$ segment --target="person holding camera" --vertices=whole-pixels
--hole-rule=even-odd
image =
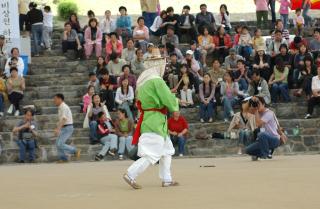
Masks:
[[[248,88],[248,94],[251,96],[256,96],[263,97],[266,103],[266,104],[270,104],[271,100],[271,97],[268,84],[266,80],[262,77],[261,76],[261,71],[257,69],[255,69],[252,74],[251,81]]]
[[[31,164],[35,161],[35,154],[36,142],[35,138],[37,135],[36,127],[37,127],[35,122],[33,119],[33,113],[31,109],[29,109],[25,111],[25,112],[23,120],[22,120],[14,127],[13,132],[14,134],[18,134],[18,138],[17,143],[19,147],[19,163],[24,163],[26,160],[26,153],[28,150],[29,154],[29,158],[28,159]]]
[[[273,150],[277,148],[280,144],[280,136],[278,132],[279,125],[276,117],[274,112],[266,107],[266,103],[263,97],[253,97],[250,102],[251,107],[255,117],[256,124],[259,129],[259,133],[257,134],[257,138],[255,142],[247,147],[246,148],[246,153],[252,156],[252,160],[255,161],[259,158],[264,159],[271,159]]]
[[[5,69],[4,73],[8,79],[11,75],[10,74],[10,70],[12,67],[16,67],[18,70],[18,75],[21,77],[23,77],[24,68],[24,64],[23,60],[20,56],[19,49],[17,48],[12,48],[11,51],[11,57],[7,59],[6,66],[5,64]]]

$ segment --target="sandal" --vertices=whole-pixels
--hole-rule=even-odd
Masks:
[[[137,190],[138,189],[142,189],[142,187],[136,183],[136,181],[131,179],[126,173],[123,177],[123,178],[125,181],[125,182],[129,184],[132,188]]]

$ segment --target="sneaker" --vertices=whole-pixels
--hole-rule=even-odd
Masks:
[[[253,156],[251,157],[252,161],[258,161],[258,157],[257,156]]]
[[[114,156],[115,156],[115,153],[113,151],[109,150],[108,153],[109,155]]]
[[[81,155],[81,149],[77,149],[76,153],[75,154],[76,160],[79,160]]]
[[[234,112],[232,110],[230,113],[231,118],[232,117],[234,116]]]
[[[179,186],[179,183],[174,181],[170,182],[162,182],[162,187],[170,187]]]
[[[227,123],[230,121],[228,119],[224,119],[224,122]]]
[[[132,188],[137,190],[138,189],[142,189],[142,187],[136,183],[136,181],[132,179],[126,174],[123,176],[123,178],[125,181],[125,182],[129,184]]]
[[[211,117],[209,120],[209,123],[212,123],[213,121],[213,119]]]
[[[204,123],[204,120],[202,119],[199,120],[201,121],[199,122]]]
[[[18,109],[16,112],[15,110],[14,116],[20,116],[20,111]]]
[[[14,108],[12,104],[11,104],[9,108],[8,109],[7,113],[9,114],[13,114],[13,108]]]
[[[183,157],[184,155],[183,154],[179,154],[179,157]]]
[[[309,114],[308,114],[303,118],[308,119],[312,118],[313,117]]]
[[[241,148],[239,149],[237,154],[240,155],[242,155],[242,151]]]
[[[99,161],[103,160],[104,156],[99,154],[98,153],[95,157],[95,161]]]
[[[2,112],[0,112],[0,117],[3,117],[4,115],[4,113]]]
[[[119,160],[123,160],[123,155],[119,155]]]

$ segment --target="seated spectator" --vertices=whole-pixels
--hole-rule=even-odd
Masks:
[[[314,34],[312,40],[311,40],[309,45],[311,53],[312,52],[318,52],[319,55],[320,47],[320,28],[315,28],[314,30]]]
[[[122,71],[122,68],[125,64],[126,66],[126,61],[122,59],[118,58],[117,54],[114,53],[110,55],[110,60],[107,66],[108,71],[110,72],[110,75],[112,75],[116,77],[119,77],[121,75]]]
[[[18,70],[18,76],[23,77],[24,67],[24,63],[21,57],[20,58],[19,49],[17,48],[12,48],[11,51],[11,57],[7,59],[6,66],[5,64],[5,69],[4,73],[7,78],[9,78],[11,73],[10,74],[10,70],[12,67],[16,67]],[[17,61],[12,61],[12,59],[14,59]]]
[[[4,72],[0,71],[0,117],[3,117],[4,116],[4,112],[5,102],[7,99],[7,91],[6,82],[3,78],[3,73]]]
[[[221,104],[221,98],[220,91],[221,83],[223,82],[223,78],[225,73],[225,70],[221,68],[221,67],[220,63],[218,59],[214,59],[213,62],[212,67],[213,68],[208,71],[208,74],[210,74],[210,76],[216,88],[215,91],[215,99],[217,103],[217,104]]]
[[[118,136],[119,143],[119,147],[118,152],[120,161],[121,160],[123,160],[123,156],[125,152],[126,149],[128,153],[129,153],[133,147],[132,144],[132,136],[133,132],[134,124],[132,120],[128,118],[127,111],[123,109],[119,109],[118,112],[118,118],[115,124],[116,135]]]
[[[273,111],[265,107],[266,103],[262,97],[253,98],[253,100],[258,103],[258,108],[254,108],[255,119],[257,127],[263,130],[258,134],[255,142],[247,147],[246,148],[246,153],[252,156],[252,160],[255,161],[259,159],[257,158],[266,159],[266,158],[271,159],[272,157],[272,151],[277,148],[280,144],[280,136],[278,132],[278,121]]]
[[[215,102],[215,85],[214,85],[210,76],[210,74],[205,74],[203,78],[203,82],[199,87],[200,107],[200,121],[203,123],[207,121],[210,123],[214,122],[213,121],[213,113]]]
[[[242,149],[250,144],[254,141],[254,135],[253,133],[256,128],[255,117],[254,115],[249,112],[250,106],[250,98],[248,99],[244,99],[241,104],[240,108],[240,112],[236,113],[233,117],[228,129],[228,133],[235,131],[236,131],[237,135],[238,135],[238,155],[242,155]]]
[[[122,66],[122,72],[123,72],[121,76],[119,78],[118,82],[118,86],[121,86],[123,80],[126,79],[128,80],[129,84],[133,89],[135,92],[136,86],[136,78],[131,72],[131,66],[129,65],[126,65]]]
[[[172,44],[170,43],[166,43],[165,46],[165,51],[164,55],[165,57],[169,57],[171,55],[169,54],[175,53],[177,56],[178,62],[182,63],[180,62],[182,62],[184,58],[182,53],[181,50]]]
[[[133,116],[132,112],[130,108],[131,107],[133,106],[134,98],[134,92],[132,87],[128,85],[130,84],[129,83],[127,79],[126,79],[122,80],[122,82],[120,88],[119,86],[116,92],[115,101],[118,105],[118,107],[127,111],[127,114],[130,119],[133,120]]]
[[[190,49],[193,53],[193,55],[194,59],[200,63],[201,63],[202,59],[202,55],[203,56],[200,49],[199,48],[198,46],[197,48],[197,42],[195,41],[191,41],[190,44]]]
[[[147,51],[146,52],[143,56],[143,59],[146,60],[153,58],[154,58],[153,52],[154,48],[154,44],[152,43],[148,43],[147,47]]]
[[[213,37],[210,35],[207,27],[203,27],[203,32],[198,38],[199,47],[201,51],[202,57],[202,62],[204,69],[207,65],[206,58],[208,53],[209,54],[212,53],[214,51],[215,45],[213,42]]]
[[[210,34],[213,34],[214,30],[215,32],[216,27],[215,23],[215,19],[212,13],[207,11],[207,5],[205,4],[201,4],[200,7],[200,14],[199,12],[196,16],[195,24],[196,23],[198,31],[201,31],[204,26],[208,27],[210,31]]]
[[[111,75],[110,76],[108,71],[104,71],[100,73],[102,76],[99,81],[100,85],[100,95],[103,103],[104,102],[105,102],[109,110],[114,111],[115,111],[114,94],[114,90],[117,89],[117,82],[115,77]]]
[[[282,20],[278,19],[279,20],[276,20],[275,26],[275,30],[273,31],[271,37],[273,41],[275,37],[275,32],[277,31],[281,31],[282,33],[282,38],[286,40],[288,43],[290,36],[289,32],[286,28],[285,30],[284,23]]]
[[[179,15],[175,14],[174,15],[174,11],[173,7],[169,7],[166,9],[167,15],[165,19],[164,18],[164,23],[166,23],[165,30],[166,32],[170,26],[171,27],[172,27],[174,31],[175,34],[179,34]]]
[[[189,36],[191,40],[196,40],[196,37],[197,33],[195,27],[195,17],[191,14],[190,13],[190,6],[186,5],[183,8],[182,14],[180,15],[179,20],[179,30],[181,35],[187,35],[188,38]]]
[[[28,152],[29,153],[28,160],[31,164],[35,162],[35,160],[36,138],[38,134],[37,133],[37,126],[34,120],[33,119],[33,114],[32,110],[29,109],[25,111],[24,118],[20,121],[18,123],[13,129],[13,133],[18,135],[17,142],[16,140],[18,147],[19,145],[19,163],[25,163],[26,161],[26,152]]]
[[[9,56],[8,53],[9,52],[6,45],[5,36],[1,35],[0,36],[0,71],[4,71],[6,62]]]
[[[289,52],[288,46],[285,44],[281,44],[280,47],[280,53],[274,58],[276,59],[277,57],[281,57],[283,60],[286,67],[290,70],[292,66],[291,64],[293,60],[292,61],[292,57],[290,53]]]
[[[312,93],[311,97],[308,101],[308,110],[306,115],[305,118],[306,119],[312,118],[312,116],[314,109],[315,106],[320,104],[320,68],[318,65],[317,70],[317,76],[315,76],[312,78],[312,82],[311,87]]]
[[[290,51],[291,54],[294,55],[298,53],[301,45],[304,44],[302,45],[308,46],[307,43],[306,39],[303,38],[299,36],[295,36],[294,40],[291,42],[289,47]]]
[[[98,117],[98,113],[103,112],[104,112],[107,118],[111,120],[111,117],[107,108],[101,101],[101,99],[99,95],[98,94],[94,94],[92,97],[92,103],[88,105],[85,119],[83,124],[83,128],[89,128],[90,130],[90,144],[95,144],[100,143],[97,135],[97,131],[98,123],[97,124]]]
[[[248,90],[248,94],[251,96],[258,96],[264,98],[266,104],[270,104],[271,102],[271,96],[269,91],[269,87],[267,81],[260,75],[261,71],[257,70],[254,70],[252,74],[252,80],[249,85]]]
[[[194,53],[190,50],[187,50],[186,55],[183,61],[182,62],[183,64],[187,64],[192,73],[194,74],[195,78],[196,78],[200,79],[201,77],[200,73],[201,69],[198,62],[194,59],[193,54]]]
[[[103,145],[103,146],[100,152],[95,156],[95,160],[97,161],[101,161],[108,154],[111,156],[115,156],[115,151],[116,153],[118,143],[117,139],[117,135],[115,134],[115,130],[112,126],[111,124],[111,120],[108,118],[104,112],[99,112],[98,115],[98,119],[97,121],[98,125],[97,130],[97,134],[98,138]]]
[[[88,10],[87,13],[87,22],[89,22],[92,18],[96,18],[95,15],[94,11],[90,10]],[[86,27],[89,27],[89,25],[85,25],[83,28],[83,32],[84,31],[88,28]]]
[[[72,30],[75,30],[78,36],[80,43],[83,43],[84,41],[83,31],[82,30],[80,24],[78,20],[77,14],[73,13],[73,15],[72,13],[69,19],[69,22],[68,22],[70,25]]]
[[[241,25],[237,25],[235,28],[236,35],[235,33],[234,38],[233,46],[236,50],[237,51],[238,51],[238,47],[240,36],[242,31],[242,27],[244,26]]]
[[[241,93],[244,94],[247,92],[248,88],[248,83],[250,83],[250,81],[247,70],[245,63],[243,60],[238,60],[237,64],[238,68],[237,70],[233,72],[233,77],[236,83],[237,82],[239,85],[239,90],[243,92]]]
[[[168,23],[163,21],[165,20],[167,16],[167,12],[164,10],[163,9],[160,13],[160,15],[155,18],[151,27],[150,26],[151,34],[158,37],[161,37],[159,36],[164,35],[165,27],[167,24]]]
[[[286,67],[285,66],[282,59],[281,58],[277,58],[276,61],[276,65],[274,66],[274,70],[269,80],[269,84],[271,87],[271,98],[273,103],[277,103],[280,95],[283,99],[284,102],[290,102],[290,99],[288,85],[288,77],[289,69]]]
[[[93,72],[98,76],[96,77],[100,77],[101,76],[101,72],[105,70],[107,70],[107,65],[105,60],[104,57],[100,56],[97,59],[97,64],[93,70]]]
[[[306,45],[302,44],[301,44],[299,48],[299,52],[296,54],[295,55],[293,59],[293,78],[294,86],[296,87],[298,84],[299,74],[302,69],[303,69],[304,65],[304,58],[307,56],[311,56],[312,58],[312,55],[308,50]]]
[[[224,27],[220,26],[219,26],[216,34],[213,38],[214,45],[215,45],[214,53],[214,57],[218,58],[221,63],[223,63],[225,59],[225,57],[229,54],[229,50],[232,46],[232,43],[230,35],[226,34],[225,31]]]
[[[195,79],[192,73],[188,71],[188,67],[187,64],[182,64],[179,75],[179,81],[177,85],[172,90],[173,93],[179,92],[180,94],[180,103],[181,107],[190,107],[194,105],[192,94],[194,87]]]
[[[84,40],[85,38],[85,43],[84,45],[86,58],[89,59],[92,54],[94,47],[96,56],[97,57],[101,56],[102,50],[102,32],[98,26],[98,24],[97,19],[93,18],[89,20],[88,26],[85,31]]]
[[[218,15],[217,13],[215,20],[216,20],[216,25],[219,26],[223,26],[225,29],[227,33],[229,33],[232,27],[231,26],[230,18],[228,10],[226,5],[224,4],[223,3],[220,7],[220,11]]]
[[[149,30],[147,26],[145,26],[145,21],[143,17],[139,17],[137,21],[138,25],[138,26],[135,27],[133,31],[133,38],[136,42],[137,49],[138,48],[140,48],[144,51],[142,52],[146,52],[148,41],[149,43]]]
[[[8,78],[6,86],[7,84],[8,97],[11,104],[7,112],[9,114],[13,114],[13,111],[15,116],[19,116],[20,114],[20,103],[23,98],[24,94],[25,86],[25,82],[24,78],[18,75],[18,70],[16,67],[12,67],[10,70],[11,75],[9,79]]]
[[[133,39],[128,39],[126,44],[127,48],[125,48],[122,50],[121,59],[125,60],[128,63],[126,64],[131,64],[131,63],[136,57],[136,50],[134,46],[134,42]]]
[[[136,55],[135,59],[131,62],[132,72],[133,70],[134,75],[138,76],[146,69],[144,65],[143,52],[141,49],[137,49],[136,51]]]
[[[254,37],[252,39],[252,43],[253,49],[255,53],[253,54],[256,54],[259,47],[260,48],[265,48],[266,46],[266,44],[264,38],[262,37],[262,33],[261,29],[255,29],[254,33]]]
[[[242,29],[241,34],[239,38],[239,44],[238,42],[239,48],[239,54],[245,58],[247,60],[249,60],[252,53],[252,40],[251,36],[249,32],[249,28],[245,26],[243,26]]]
[[[89,75],[89,80],[87,86],[87,87],[92,86],[94,86],[95,92],[95,93],[99,93],[100,91],[100,86],[99,79],[98,79],[96,74],[94,72],[90,72]]]
[[[105,16],[102,19],[99,24],[101,30],[103,34],[103,41],[107,42],[106,41],[106,39],[109,34],[113,32],[115,32],[116,28],[116,24],[115,20],[111,17],[111,12],[110,10],[106,10],[105,12]]]
[[[94,86],[90,86],[87,88],[87,92],[83,97],[83,108],[82,110],[85,114],[87,111],[87,109],[90,104],[92,104],[92,97],[95,93],[95,88]]]
[[[229,52],[229,57],[228,55],[225,59],[225,64],[226,70],[232,72],[237,70],[237,64],[238,60],[246,60],[243,57],[237,54],[236,55],[236,50],[233,48],[231,48]]]
[[[117,34],[122,37],[122,41],[123,45],[128,39],[128,38],[132,37],[132,33],[131,24],[132,24],[131,15],[130,17],[127,13],[127,8],[123,6],[121,6],[119,7],[120,17],[119,15],[116,21],[117,33]]]
[[[297,31],[299,36],[303,35],[302,34],[302,31],[304,27],[305,23],[304,18],[301,13],[301,8],[297,8],[299,9],[296,9],[295,13],[296,15],[293,19],[293,23],[295,28],[296,28]]]
[[[286,39],[285,40],[282,36],[282,32],[279,30],[277,30],[275,31],[274,40],[271,41],[268,46],[268,53],[274,60],[274,57],[280,53],[280,46],[283,44],[288,45]]]
[[[188,132],[188,124],[185,118],[177,111],[178,112],[173,112],[173,116],[168,119],[168,129],[170,136],[170,138],[173,144],[174,145],[178,144],[178,149],[179,157],[183,157],[184,153],[185,155],[185,150],[186,136]]]
[[[307,55],[307,56],[304,57],[304,64],[302,69],[299,73],[298,85],[299,89],[293,94],[296,96],[301,96],[303,91],[304,91],[308,99],[309,99],[312,94],[311,86],[312,82],[312,78],[317,75],[317,68],[313,63],[313,59],[312,57]]]
[[[238,102],[237,97],[239,93],[239,87],[237,82],[234,82],[231,72],[226,72],[226,74],[224,76],[224,82],[221,83],[221,89],[222,101],[224,109],[224,121],[227,122],[228,122],[230,117],[233,117],[234,113],[233,108],[237,103]]]
[[[64,28],[64,30],[62,38],[62,49],[63,53],[65,53],[69,50],[74,50],[76,53],[76,57],[79,58],[80,56],[80,51],[82,48],[77,32],[73,29],[71,28],[71,24],[69,23],[65,23]]]
[[[176,48],[179,44],[179,40],[178,36],[174,33],[174,27],[172,26],[168,26],[167,28],[167,32],[164,36],[163,34],[161,42],[163,45],[167,45],[165,44],[169,43],[175,46]]]
[[[173,52],[170,56],[170,61],[167,66],[166,69],[165,73],[163,77],[165,81],[169,84],[170,89],[172,89],[176,86],[177,86],[179,79],[178,81],[178,77],[180,73],[181,65],[177,60],[177,55],[174,53]]]
[[[258,70],[260,71],[260,75],[266,80],[269,80],[271,74],[270,65],[269,66],[270,61],[270,57],[267,55],[265,53],[264,47],[259,47],[258,49],[257,47],[257,52],[254,58],[253,70],[254,69]]]
[[[109,60],[112,53],[116,54],[119,58],[122,54],[123,49],[123,45],[119,39],[118,41],[118,35],[114,32],[113,32],[109,34],[110,38],[111,39],[107,41],[106,46],[106,52],[107,58],[106,56],[107,63]]]

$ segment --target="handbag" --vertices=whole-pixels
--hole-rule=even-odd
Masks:
[[[280,136],[280,146],[286,144],[286,143],[288,140],[288,138],[283,127],[281,127],[277,118],[275,114],[276,113],[272,113],[274,114],[274,118],[276,122],[277,126],[277,131]]]

